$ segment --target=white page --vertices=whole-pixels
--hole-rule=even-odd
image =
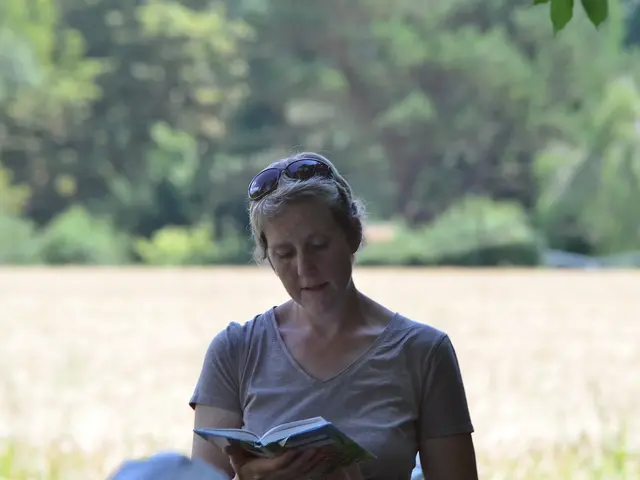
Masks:
[[[273,441],[277,441],[308,429],[312,427],[317,427],[325,425],[329,423],[328,421],[321,417],[315,417],[307,419],[291,422],[274,427],[265,433],[260,440],[263,444],[267,444]]]

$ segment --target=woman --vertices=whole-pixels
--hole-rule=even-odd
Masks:
[[[477,480],[470,414],[460,371],[453,345],[446,333],[392,311],[359,291],[351,277],[355,255],[363,241],[363,206],[331,161],[316,153],[303,153],[274,163],[256,175],[249,186],[249,213],[257,261],[267,260],[291,298],[286,302],[261,313],[245,324],[231,323],[211,341],[190,405],[195,409],[195,428],[244,427],[259,434],[280,423],[323,415],[376,455],[377,459],[361,463],[359,469],[339,472],[331,478],[409,479],[418,453],[426,477],[432,480]],[[314,451],[268,459],[249,458],[236,451],[224,452],[195,436],[191,456],[200,458],[240,479],[299,479],[322,458]]]

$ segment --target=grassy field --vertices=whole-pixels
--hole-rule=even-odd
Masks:
[[[187,404],[210,338],[231,320],[242,321],[285,299],[285,292],[270,271],[250,268],[179,271],[147,270],[0,270],[0,479],[104,479],[124,457],[140,456],[163,448],[189,452],[193,414]],[[482,479],[640,479],[640,273],[490,271],[358,270],[355,275],[359,287],[397,311],[448,331],[457,349],[466,382],[476,432],[475,437]]]

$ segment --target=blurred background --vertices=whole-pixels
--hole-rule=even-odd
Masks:
[[[0,7],[0,361],[0,479],[103,478],[123,457],[190,447],[192,418],[188,403],[209,339],[230,321],[244,321],[287,297],[271,272],[251,264],[245,197],[248,183],[259,169],[280,158],[308,149],[328,156],[345,175],[368,208],[367,245],[358,257],[355,277],[365,291],[397,310],[452,333],[467,380],[482,478],[640,478],[640,298],[640,102],[640,1],[610,0],[608,21],[597,30],[578,7],[570,24],[556,36],[547,5],[532,6],[532,0],[350,0],[296,1],[234,0],[2,0]]]

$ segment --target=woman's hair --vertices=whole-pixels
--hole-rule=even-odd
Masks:
[[[302,159],[314,159],[325,163],[332,169],[332,178],[314,177],[308,180],[300,181],[289,178],[285,175],[281,175],[277,188],[259,200],[249,202],[249,214],[251,229],[251,235],[254,242],[254,250],[253,257],[256,263],[262,263],[267,257],[267,242],[264,233],[264,226],[266,221],[279,213],[284,206],[293,204],[300,201],[314,198],[327,206],[344,232],[351,247],[354,252],[360,248],[364,241],[363,228],[365,213],[365,208],[362,200],[354,196],[350,186],[331,161],[319,154],[311,152],[302,152],[290,157],[274,162],[267,167],[284,168],[292,162]]]

